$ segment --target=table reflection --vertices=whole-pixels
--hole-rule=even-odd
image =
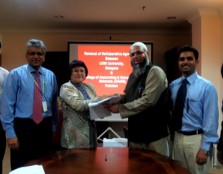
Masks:
[[[189,174],[190,172],[179,162],[151,151],[140,150],[136,149],[122,148],[99,148],[95,149],[80,149],[64,150],[58,151],[39,160],[31,161],[26,165],[39,164],[43,165],[46,174],[75,174],[73,173],[82,174],[86,174],[90,173],[93,174],[143,174],[147,173],[152,174],[177,174],[175,173],[184,174]]]

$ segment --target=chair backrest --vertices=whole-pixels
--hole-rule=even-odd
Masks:
[[[60,143],[61,145],[61,132],[63,121],[63,112],[61,107],[59,107],[58,112],[58,118],[59,116],[58,120],[58,124],[54,139],[54,144],[56,147],[54,148],[60,148],[61,147]]]

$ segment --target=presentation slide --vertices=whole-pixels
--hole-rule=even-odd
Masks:
[[[123,94],[129,75],[133,71],[130,63],[131,59],[129,56],[129,50],[131,43],[80,43],[70,42],[68,46],[69,51],[70,61],[77,59],[81,60],[85,63],[88,68],[88,75],[85,81],[87,83],[92,83],[95,87],[97,95]],[[151,44],[148,44],[150,51],[152,47]]]

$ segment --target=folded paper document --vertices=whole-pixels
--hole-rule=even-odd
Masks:
[[[128,146],[127,143],[128,140],[125,138],[113,138],[111,139],[103,138],[103,147],[127,147]]]
[[[21,167],[14,170],[8,173],[11,174],[45,174],[44,170],[42,165],[30,165],[32,166]]]
[[[96,102],[89,103],[90,112],[90,116],[91,120],[95,120],[94,119],[107,117],[112,115],[110,111],[105,108],[106,103],[107,104],[111,104],[119,102],[121,98],[120,95],[114,95],[112,96],[107,98],[100,101]]]

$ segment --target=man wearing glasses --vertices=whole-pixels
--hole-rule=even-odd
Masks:
[[[153,150],[163,155],[168,155],[168,149],[167,138],[168,134],[167,127],[167,114],[164,108],[164,104],[161,102],[167,88],[168,84],[166,76],[164,72],[160,67],[153,65],[149,57],[149,53],[145,44],[141,42],[137,42],[130,46],[129,55],[130,53],[131,63],[133,70],[129,77],[121,102],[108,106],[109,110],[114,113],[120,113],[122,118],[128,118],[128,132],[129,148],[139,148],[149,150]]]
[[[1,112],[0,116],[2,121],[2,126],[6,133],[8,146],[10,148],[11,158],[11,169],[13,170],[24,165],[27,161],[36,159],[50,152],[52,147],[53,131],[55,131],[58,119],[57,100],[58,93],[57,92],[57,83],[56,78],[52,71],[42,67],[42,64],[45,60],[46,46],[41,40],[31,39],[26,43],[26,52],[25,56],[28,63],[12,70],[10,72],[5,82],[1,103]]]

